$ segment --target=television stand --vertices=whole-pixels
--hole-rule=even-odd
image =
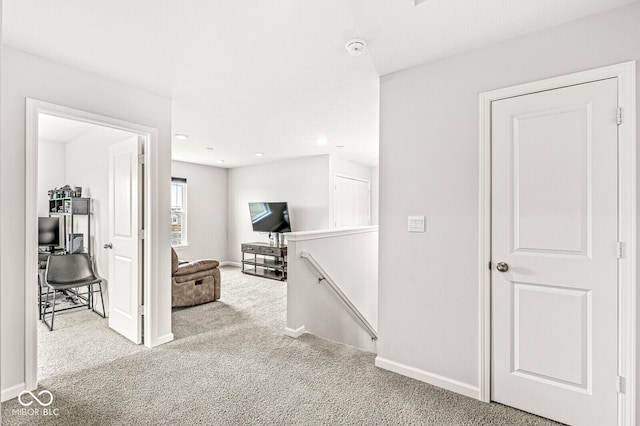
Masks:
[[[257,242],[251,243],[245,243],[241,244],[242,258],[242,273],[250,275],[282,281],[287,281],[287,245],[273,246],[267,243]]]

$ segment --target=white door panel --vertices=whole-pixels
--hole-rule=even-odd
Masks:
[[[585,290],[536,285],[513,282],[513,372],[523,377],[562,387],[575,387],[587,390],[592,382],[588,376],[591,370],[591,340],[591,293]],[[544,348],[558,348],[561,350],[544,350]],[[545,314],[539,315],[542,310]]]
[[[492,400],[570,424],[585,425],[615,424],[617,417],[617,255],[617,79],[610,79],[496,101],[492,107]],[[509,265],[507,273],[496,270],[498,261]]]
[[[543,251],[551,253],[567,253],[584,254],[587,231],[586,221],[589,217],[588,200],[585,196],[588,192],[587,162],[590,152],[590,142],[586,135],[588,107],[580,108],[542,111],[513,117],[513,145],[514,213],[514,250],[519,251]],[[530,190],[536,188],[544,190]]]
[[[139,143],[138,138],[134,137],[110,146],[109,156],[109,216],[110,224],[109,228],[111,248],[109,258],[110,281],[109,286],[109,326],[135,343],[142,343],[142,321],[137,309],[141,302],[140,246],[138,237],[139,221],[139,197],[140,173],[138,161]]]
[[[134,262],[132,258],[115,255],[113,257],[114,270],[116,274],[113,278],[111,287],[116,296],[112,298],[113,310],[119,316],[123,316],[130,321],[136,315],[135,299],[131,297],[131,292],[127,289],[133,275],[135,278]],[[109,317],[113,317],[112,313]]]
[[[367,181],[335,175],[334,180],[334,221],[335,227],[358,226],[366,226],[370,225],[370,206],[371,202],[370,195],[370,183]]]

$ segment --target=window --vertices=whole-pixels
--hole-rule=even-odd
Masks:
[[[172,177],[171,186],[171,242],[172,246],[186,246],[187,244],[187,180],[183,178],[178,178]]]

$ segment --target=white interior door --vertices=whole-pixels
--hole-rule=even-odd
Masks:
[[[617,79],[609,79],[496,101],[492,105],[492,268],[491,276],[492,380],[492,400],[572,425],[615,425],[617,421],[617,154]],[[499,261],[508,266],[508,271],[502,272],[497,269]]]
[[[142,317],[138,310],[141,305],[141,287],[140,241],[138,236],[139,224],[140,167],[138,161],[138,154],[141,145],[137,136],[111,145],[109,151],[109,233],[110,240],[109,259],[109,327],[136,343],[142,343]]]
[[[370,225],[370,207],[371,203],[370,194],[370,185],[368,181],[336,175],[334,179],[334,223],[335,227],[355,226],[366,226]]]

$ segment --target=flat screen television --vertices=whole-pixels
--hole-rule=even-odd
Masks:
[[[51,248],[60,246],[60,229],[59,218],[55,217],[38,217],[38,245],[42,247],[49,247]]]
[[[249,207],[253,229],[256,232],[269,232],[280,233],[291,232],[291,225],[287,202],[250,202]]]

